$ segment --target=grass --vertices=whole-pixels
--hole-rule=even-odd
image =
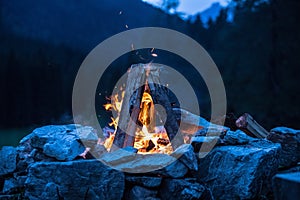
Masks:
[[[18,145],[20,140],[25,136],[32,132],[33,129],[31,128],[23,128],[19,129],[0,129],[0,148],[2,148],[2,146],[16,146]]]

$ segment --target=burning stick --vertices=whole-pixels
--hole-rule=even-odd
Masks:
[[[236,120],[236,126],[249,135],[252,136],[259,138],[265,138],[268,136],[269,132],[265,130],[262,126],[257,123],[250,114],[246,113],[244,114]]]

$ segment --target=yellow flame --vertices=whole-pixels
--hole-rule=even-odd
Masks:
[[[138,118],[138,121],[142,124],[142,128],[137,128],[135,135],[135,139],[134,148],[138,148],[138,153],[144,154],[157,153],[162,153],[169,154],[173,152],[173,150],[166,131],[163,126],[158,127],[155,123],[155,112],[153,100],[149,91],[147,83],[141,100],[140,111]],[[113,134],[112,132],[109,137],[105,140],[103,145],[105,146],[107,150],[110,150],[117,130],[120,114],[125,93],[122,86],[120,89],[120,93],[115,95],[110,98],[110,103],[103,105],[106,110],[114,110],[117,114],[116,118],[111,117],[111,121],[108,126],[113,126],[115,130]]]

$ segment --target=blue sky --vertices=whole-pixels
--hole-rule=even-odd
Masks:
[[[228,4],[229,0],[180,0],[180,4],[177,10],[177,11],[182,12],[184,12],[188,14],[194,14],[202,11],[210,7],[212,3],[218,2],[222,5],[224,6]],[[162,0],[142,0],[144,1],[155,4],[159,4]]]

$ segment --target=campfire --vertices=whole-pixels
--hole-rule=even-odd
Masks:
[[[109,98],[110,102],[104,105],[104,109],[113,111],[117,113],[117,117],[111,117],[111,121],[108,126],[114,126],[114,130],[111,130],[107,139],[105,140],[104,145],[108,150],[113,151],[117,148],[123,148],[129,146],[136,148],[139,154],[162,153],[167,154],[171,154],[175,148],[184,143],[184,139],[181,137],[174,137],[178,130],[178,125],[170,101],[168,97],[166,88],[159,84],[159,75],[160,67],[150,64],[139,64],[131,67],[128,72],[128,76],[126,85],[119,88],[119,90],[114,95]],[[161,106],[164,107],[165,111],[161,111]],[[160,104],[160,106],[155,105]]]

